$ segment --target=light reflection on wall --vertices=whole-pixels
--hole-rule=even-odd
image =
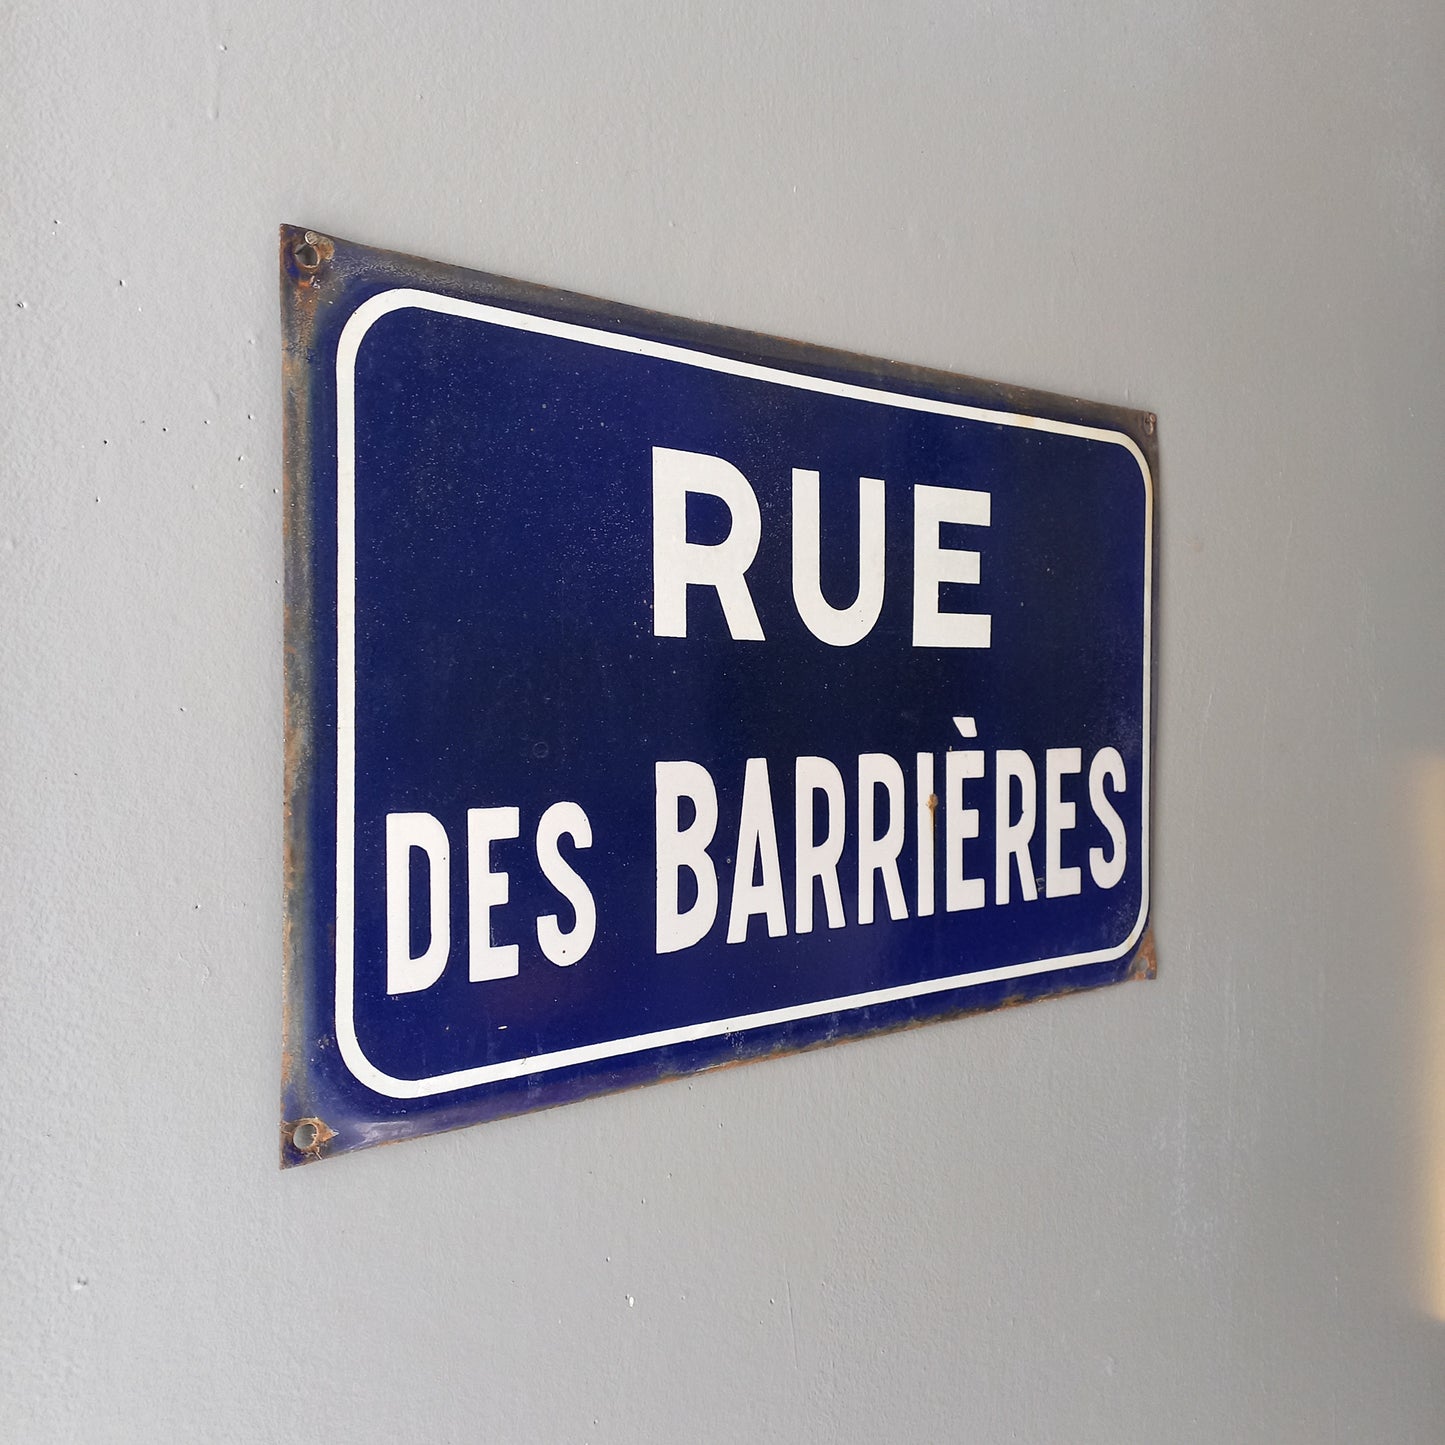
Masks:
[[[1413,875],[1410,881],[1415,907],[1416,953],[1421,988],[1419,1081],[1423,1093],[1418,1143],[1421,1174],[1422,1307],[1432,1316],[1445,1321],[1445,754],[1420,754],[1410,761],[1406,783]]]

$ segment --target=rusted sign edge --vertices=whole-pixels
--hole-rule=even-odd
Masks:
[[[1143,452],[1152,481],[1150,669],[1157,679],[1160,636],[1158,556],[1160,524],[1157,417],[1150,411],[874,357],[685,318],[350,242],[305,227],[283,224],[278,237],[282,334],[285,759],[283,813],[283,1027],[280,1163],[284,1168],[324,1158],[337,1134],[315,1110],[308,1065],[329,1044],[323,1021],[312,1016],[315,972],[330,961],[313,955],[315,884],[310,825],[315,778],[316,616],[312,571],[314,474],[312,368],[319,321],[328,308],[345,300],[346,280],[362,272],[379,283],[392,271],[398,284],[433,287],[444,294],[554,315],[619,332],[662,330],[677,343],[805,371],[865,376],[877,386],[916,391],[1123,432]],[[912,1020],[860,1025],[811,1042],[735,1039],[733,1059],[685,1069],[619,1069],[616,1081],[595,1082],[579,1100],[878,1036],[1158,975],[1152,895],[1143,936],[1132,954],[1104,968],[1080,969],[1069,983],[1058,974],[1022,978],[1013,992]],[[428,1111],[427,1135],[555,1107],[574,1099],[550,1098],[488,1112],[471,1100]],[[1151,778],[1158,768],[1158,686],[1152,688],[1148,720]],[[401,1127],[346,1145],[344,1153],[417,1136],[417,1131]],[[1149,877],[1153,877],[1158,832],[1151,786],[1147,838]]]
[[[313,900],[308,818],[315,780],[313,755],[315,675],[311,516],[311,412],[313,400],[308,362],[321,282],[313,271],[301,267],[295,254],[307,233],[283,225],[279,247],[282,350],[283,485],[282,494],[284,581],[283,1011],[281,1164],[287,1165],[314,1152],[297,1149],[292,1139],[306,1121],[298,1100],[305,1083],[304,1058],[315,1032],[306,982],[318,961],[307,956],[307,919]]]

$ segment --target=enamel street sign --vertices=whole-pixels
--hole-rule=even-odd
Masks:
[[[1148,901],[1154,417],[703,325],[375,250],[287,227],[281,243],[287,482],[287,1000],[281,1157],[289,1164],[731,1063],[1153,973]]]

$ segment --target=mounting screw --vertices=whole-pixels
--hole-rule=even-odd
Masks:
[[[1151,412],[1143,414],[1143,430],[1147,436],[1153,436],[1155,432],[1157,421],[1157,415]]]
[[[335,1131],[331,1129],[320,1118],[311,1117],[300,1119],[290,1126],[289,1136],[291,1145],[297,1152],[312,1158],[319,1157],[322,1149],[335,1135]]]
[[[312,231],[306,231],[301,241],[297,243],[293,249],[293,256],[298,267],[303,271],[315,272],[334,254],[334,245],[328,238]]]

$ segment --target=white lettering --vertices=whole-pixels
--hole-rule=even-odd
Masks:
[[[778,938],[787,932],[783,884],[766,758],[749,758],[746,763],[727,939],[728,944],[745,942],[751,917],[761,914],[765,917],[769,936]],[[760,864],[761,881],[753,881]]]
[[[881,613],[885,582],[885,482],[867,477],[859,479],[859,528],[858,591],[855,601],[846,608],[835,608],[822,596],[821,577],[820,473],[794,468],[792,499],[792,582],[795,604],[802,620],[817,639],[835,647],[853,646],[870,632]]]
[[[795,768],[795,931],[800,934],[813,931],[814,881],[821,883],[828,928],[843,927],[845,918],[837,869],[844,843],[845,788],[841,772],[831,761],[817,757],[799,757]],[[827,820],[822,841],[814,839],[815,797],[819,792],[825,796]]]
[[[984,907],[986,900],[984,879],[964,876],[964,841],[979,838],[979,810],[964,807],[964,783],[966,779],[982,779],[985,769],[985,754],[979,750],[949,751],[945,756],[945,911],[954,912]]]
[[[732,638],[760,641],[765,637],[744,576],[755,558],[761,537],[761,520],[757,498],[742,471],[716,456],[657,447],[653,448],[653,633],[663,637],[687,637],[687,589],[694,586],[711,587],[717,594]],[[724,501],[731,518],[728,535],[719,543],[710,545],[687,542],[687,495],[706,494]]]
[[[656,910],[656,953],[663,954],[685,949],[701,941],[712,926],[718,909],[718,886],[715,867],[707,850],[713,839],[719,817],[715,784],[705,768],[691,761],[664,761],[655,764]],[[689,909],[679,910],[679,882],[681,870],[687,869],[696,881],[697,897]],[[679,828],[679,803],[686,796],[694,807],[694,818],[686,828]]]
[[[858,837],[858,888],[857,919],[860,924],[871,924],[874,920],[875,873],[882,876],[890,917],[895,920],[908,917],[898,864],[905,833],[905,786],[902,767],[888,754],[870,753],[859,756]],[[888,825],[881,837],[876,834],[876,789],[883,786],[888,796]]]
[[[1016,859],[1023,898],[1030,901],[1037,898],[1037,887],[1029,847],[1036,821],[1036,775],[1034,766],[1026,751],[1008,749],[996,751],[995,814],[996,846],[995,901],[1001,905],[1010,902],[1011,861]],[[1016,778],[1021,786],[1021,813],[1016,821],[1009,821],[1011,784]]]
[[[516,838],[519,833],[519,810],[515,807],[472,808],[467,811],[469,936],[469,977],[473,982],[514,976],[519,972],[517,944],[498,945],[494,942],[491,909],[509,902],[509,873],[491,869],[491,843]]]
[[[1064,776],[1078,774],[1082,767],[1082,751],[1078,748],[1047,749],[1046,756],[1045,813],[1045,876],[1047,897],[1078,895],[1081,891],[1081,869],[1077,866],[1062,867],[1061,835],[1075,827],[1076,805],[1062,798],[1062,780]]]
[[[1105,793],[1103,780],[1109,779],[1118,793],[1126,792],[1126,777],[1123,759],[1117,749],[1108,746],[1097,753],[1091,763],[1089,777],[1090,800],[1093,811],[1108,831],[1112,845],[1112,855],[1106,859],[1103,850],[1097,847],[1089,849],[1089,865],[1092,879],[1100,888],[1112,888],[1121,880],[1126,866],[1126,833],[1120,817]]]
[[[385,826],[386,874],[387,993],[396,994],[425,990],[436,983],[447,965],[450,952],[450,872],[449,841],[441,821],[427,812],[388,813]],[[421,851],[428,859],[430,936],[426,947],[420,956],[411,955],[411,850]]]
[[[594,899],[586,884],[559,851],[562,836],[570,836],[579,849],[592,847],[592,831],[586,812],[576,803],[560,801],[548,806],[539,820],[536,835],[536,854],[543,875],[573,909],[575,920],[572,930],[562,930],[557,914],[538,916],[536,927],[539,946],[549,961],[560,966],[570,966],[586,955],[595,938],[597,914]]]
[[[939,589],[943,583],[977,584],[980,579],[980,553],[942,547],[939,528],[946,523],[989,526],[991,517],[990,493],[955,488],[920,485],[914,488],[914,550],[913,643],[914,647],[988,648],[991,640],[991,615],[979,613],[944,613],[939,611]]]
[[[916,759],[917,808],[916,813],[917,846],[916,873],[916,914],[920,917],[931,916],[935,910],[935,832],[937,824],[938,799],[935,793],[935,764],[933,753],[918,753]]]

